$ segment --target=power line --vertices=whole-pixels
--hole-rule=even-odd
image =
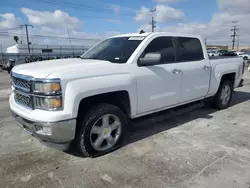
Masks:
[[[113,13],[115,12],[111,9],[103,8],[98,8],[82,4],[76,4],[63,1],[53,0],[29,0],[34,2],[34,1],[42,3],[40,2],[43,2],[49,4],[54,4],[61,5],[65,7],[74,8],[83,9],[89,11],[95,12],[108,13]],[[131,12],[135,13],[135,11],[125,11],[121,12],[120,10],[119,15],[128,16],[132,17],[131,16]]]
[[[237,37],[237,30],[238,32],[239,28],[238,29],[236,23],[238,23],[238,21],[234,21],[231,23],[235,24],[233,27],[234,28],[230,30],[234,32],[233,33],[231,36],[233,38],[232,43],[233,41],[232,48],[233,49],[234,49],[236,40],[235,39],[236,35]]]
[[[70,40],[68,39],[70,38],[66,37],[52,36],[46,35],[29,35],[29,37],[40,38],[48,38],[57,39],[61,39]],[[94,41],[98,41],[101,39],[95,39],[79,38],[75,38],[71,37],[70,39],[73,40],[83,40]],[[15,33],[1,33],[0,31],[0,35],[5,36],[12,36],[19,35],[21,34]],[[22,34],[20,35],[24,35],[26,34]]]
[[[84,18],[88,18],[88,20],[90,20],[94,19],[95,20],[97,19],[100,20],[98,19],[103,20],[110,20],[110,17],[97,16],[92,14],[91,12],[92,15],[86,15],[82,16],[83,20]],[[14,8],[19,10],[21,8],[14,5],[13,6],[11,5],[3,5],[3,6],[12,8],[12,9]],[[131,24],[131,21],[129,20],[122,20],[122,23],[127,23]],[[130,15],[125,15],[124,18],[126,17],[127,18],[131,17],[131,15],[129,16]],[[42,3],[40,1],[36,1],[38,2]],[[81,8],[80,10],[82,10]],[[122,14],[121,16],[123,16]]]
[[[28,27],[32,27],[33,29],[33,26],[32,25],[24,24],[25,25],[20,25],[21,27],[25,27],[26,31],[26,35],[28,48],[28,52],[30,53],[30,45],[28,31]]]
[[[0,31],[13,30],[20,29],[22,27],[18,26],[20,27],[10,28],[0,29]]]
[[[156,27],[156,21],[154,19],[153,13],[156,12],[156,9],[152,9],[150,12],[152,13],[152,19],[150,23],[148,24],[150,24],[152,28],[152,32],[154,32],[154,30]]]

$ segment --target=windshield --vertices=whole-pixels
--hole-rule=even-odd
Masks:
[[[113,63],[126,63],[127,61],[135,50],[139,45],[144,38],[145,37],[116,37],[118,38],[113,38],[107,39],[103,41],[98,44],[81,56],[82,59],[94,59],[105,60],[109,61]]]

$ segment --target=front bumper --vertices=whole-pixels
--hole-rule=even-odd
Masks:
[[[55,122],[34,122],[21,117],[13,112],[12,111],[13,116],[17,122],[19,126],[27,132],[38,139],[40,142],[50,147],[51,147],[62,150],[67,150],[72,140],[74,139],[75,135],[76,123],[76,119],[67,120]]]

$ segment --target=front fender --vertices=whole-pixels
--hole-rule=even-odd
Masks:
[[[128,74],[118,74],[116,75],[108,75],[83,78],[75,80],[70,81],[66,86],[64,102],[65,102],[64,109],[72,113],[72,117],[77,117],[78,110],[81,100],[87,97],[93,96],[106,93],[125,90],[129,93],[131,111],[131,115],[136,114],[137,108],[137,103],[136,82],[132,75]]]

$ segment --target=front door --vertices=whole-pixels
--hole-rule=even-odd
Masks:
[[[137,83],[138,99],[138,115],[146,113],[152,111],[156,111],[179,103],[181,95],[181,89],[182,75],[180,71],[180,65],[175,63],[175,50],[173,44],[172,37],[157,37],[151,41],[144,51],[141,57],[148,53],[157,52],[161,54],[161,60],[158,65],[150,66],[138,67],[136,70]]]

